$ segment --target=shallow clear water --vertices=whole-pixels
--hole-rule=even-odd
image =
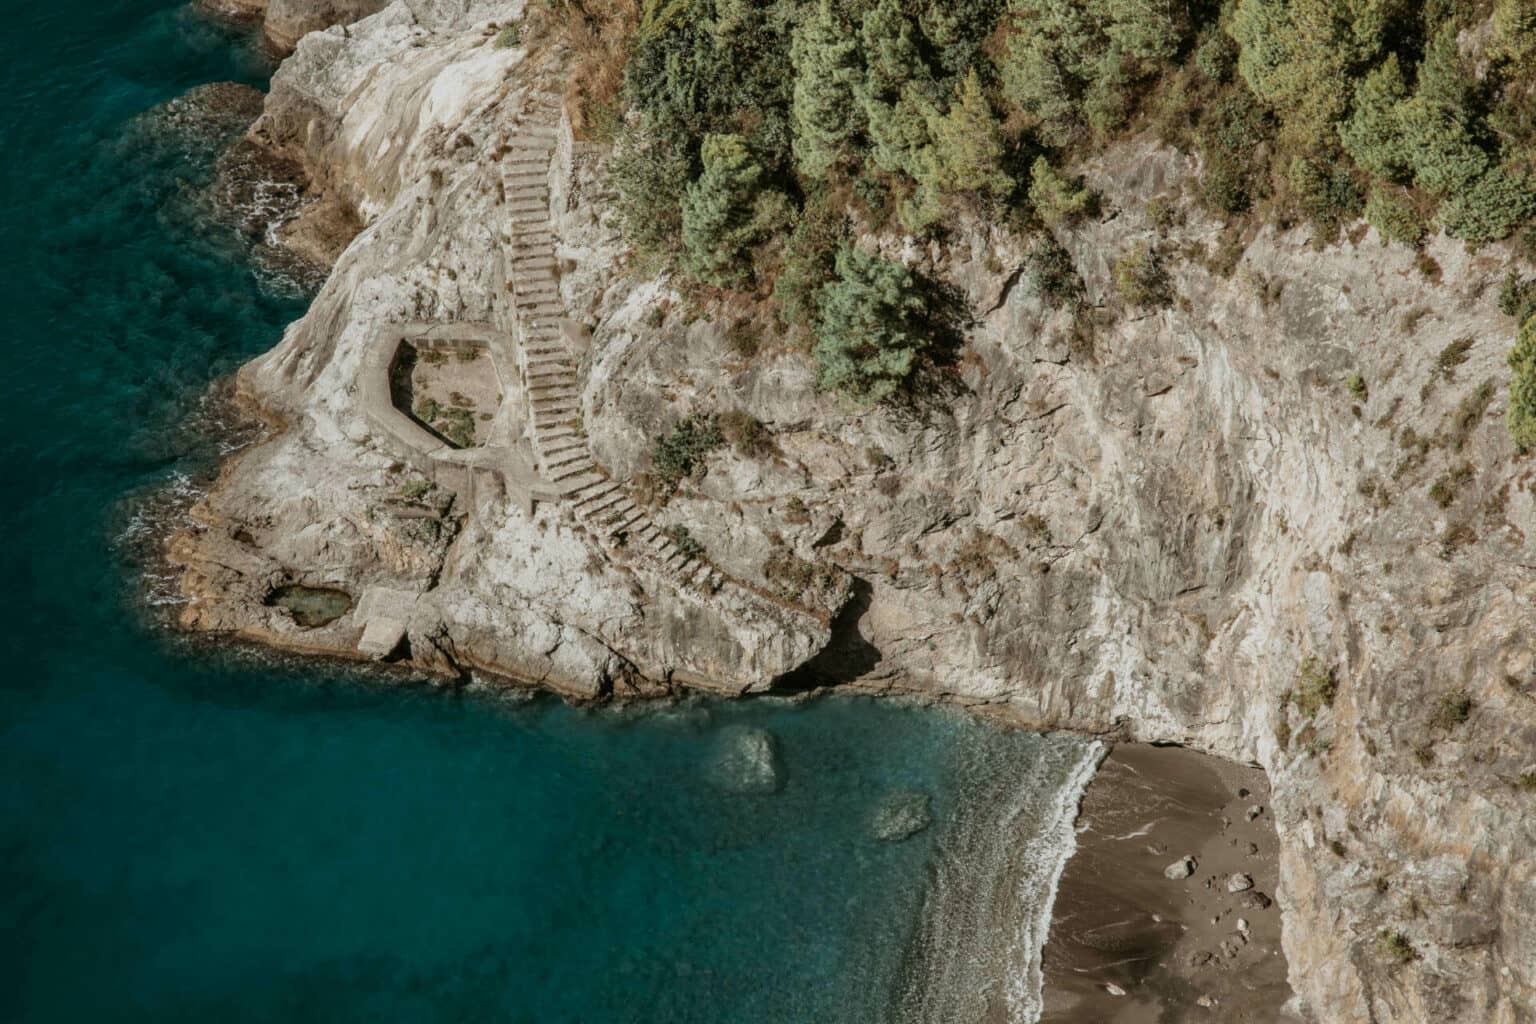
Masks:
[[[269,69],[245,43],[160,0],[0,0],[0,146],[0,294],[10,327],[0,379],[0,578],[0,976],[0,1021],[302,1021],[773,1022],[886,1020],[931,878],[942,876],[939,846],[981,757],[991,777],[1026,779],[1044,751],[1068,742],[999,733],[956,715],[852,701],[688,707],[653,713],[579,712],[549,701],[512,702],[395,685],[322,663],[275,663],[171,641],[141,624],[136,570],[123,554],[144,506],[138,499],[217,453],[199,410],[207,385],[274,342],[305,302],[254,273],[234,235],[200,219],[191,197],[208,176],[209,154],[132,129],[136,116],[204,81],[262,82]],[[732,795],[711,784],[709,767],[725,727],[767,727],[780,738],[786,784],[773,795]],[[885,795],[906,788],[931,793],[935,827],[900,845],[872,841],[868,821]]]

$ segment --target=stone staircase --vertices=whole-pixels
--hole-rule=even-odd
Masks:
[[[559,289],[559,272],[551,221],[549,180],[559,138],[561,99],[551,93],[534,96],[503,151],[502,176],[511,237],[509,271],[517,329],[517,359],[528,407],[532,445],[543,477],[557,489],[582,524],[610,550],[649,562],[677,585],[712,594],[728,580],[706,561],[686,554],[627,494],[592,457],[584,426],[576,359],[564,335],[566,313]]]

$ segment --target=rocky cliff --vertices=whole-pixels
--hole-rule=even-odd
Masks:
[[[1095,306],[1088,328],[1044,304],[1024,270],[1024,241],[991,224],[964,220],[943,247],[883,236],[863,240],[958,288],[970,315],[959,355],[913,402],[868,410],[817,393],[808,356],[749,305],[688,295],[627,257],[603,185],[604,151],[538,114],[538,97],[562,89],[561,41],[523,18],[519,2],[400,0],[360,23],[306,35],[278,73],[250,144],[305,168],[317,208],[346,209],[359,226],[306,317],[240,375],[241,392],[278,424],[271,439],[234,460],[171,551],[185,569],[186,625],[316,649],[354,652],[372,616],[401,633],[387,653],[447,673],[478,667],[588,698],[704,685],[728,691],[833,685],[986,705],[1022,724],[1189,745],[1267,770],[1282,848],[1280,900],[1292,983],[1318,1021],[1509,1022],[1536,1020],[1536,664],[1528,632],[1536,591],[1536,473],[1512,448],[1502,424],[1511,323],[1497,311],[1497,284],[1515,257],[1438,239],[1420,256],[1358,228],[1333,245],[1270,228],[1235,238],[1186,199],[1187,158],[1149,143],[1118,148],[1082,170],[1106,198],[1103,217],[1061,236]],[[518,269],[529,230],[550,236],[549,290],[577,386],[568,417],[621,506],[699,544],[681,581],[632,552],[638,541],[597,527],[543,450],[526,306]],[[485,459],[430,453],[371,412],[367,373],[403,339],[457,335],[485,334],[498,376]],[[671,493],[651,464],[655,439],[689,413],[730,413],[767,431],[710,451]],[[1161,252],[1176,299],[1157,313],[1124,307],[1110,283],[1113,259],[1142,242]],[[325,626],[302,627],[271,596],[288,583],[342,588],[361,603]],[[522,145],[548,137],[546,181],[516,171]],[[548,209],[508,190],[522,176]]]

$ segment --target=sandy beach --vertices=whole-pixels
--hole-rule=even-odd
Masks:
[[[1274,900],[1278,854],[1264,773],[1179,748],[1126,745],[1114,749],[1087,790],[1078,821],[1078,847],[1063,873],[1043,959],[1046,1024],[1169,1024],[1182,1021],[1293,1022],[1282,1008],[1291,995],[1280,945],[1280,911]]]

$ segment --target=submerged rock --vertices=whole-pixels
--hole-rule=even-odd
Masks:
[[[783,786],[783,773],[777,738],[768,730],[756,727],[734,726],[722,730],[709,776],[715,785],[728,792],[743,794],[763,794],[775,792]]]
[[[1254,885],[1252,877],[1246,874],[1238,873],[1232,875],[1229,879],[1227,885],[1228,892],[1237,893],[1252,889]]]
[[[904,790],[889,794],[876,811],[871,824],[871,832],[876,839],[887,842],[900,842],[929,828],[932,823],[931,800],[928,794],[913,790]]]

